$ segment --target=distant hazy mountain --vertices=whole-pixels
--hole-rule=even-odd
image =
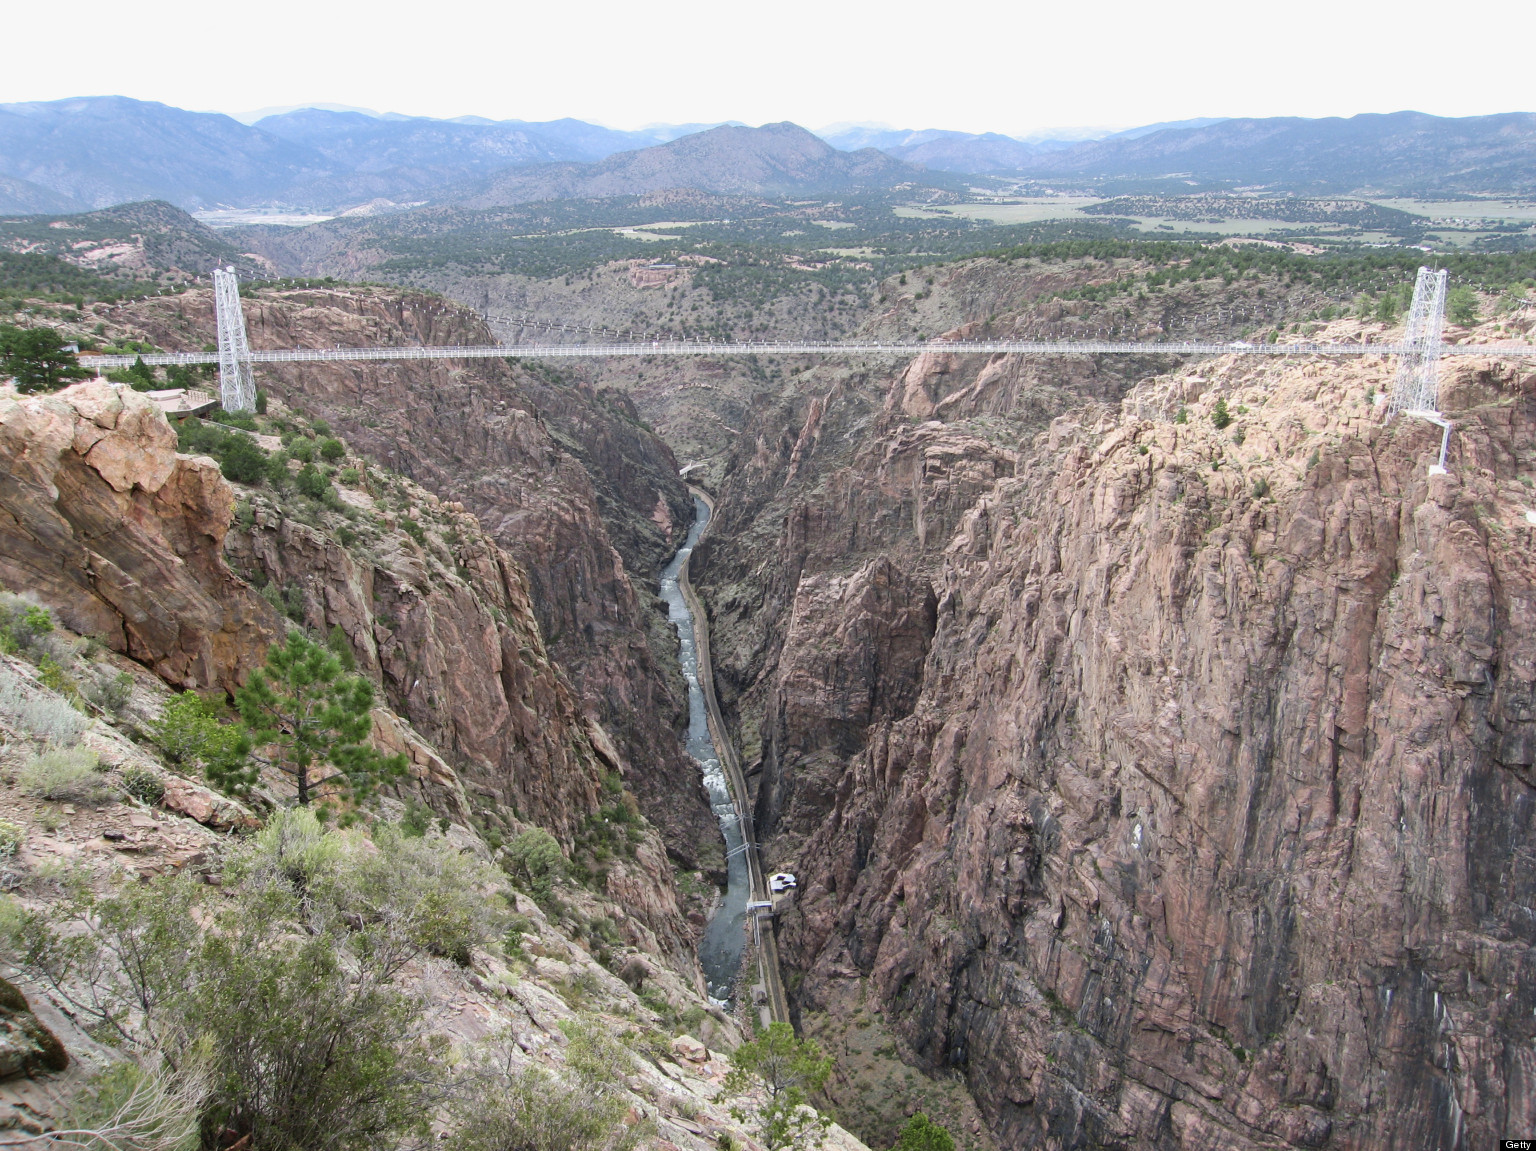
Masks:
[[[166,105],[117,97],[91,97],[50,102],[0,105],[0,175],[21,179],[89,208],[137,200],[164,199],[185,207],[262,203],[279,198],[288,189],[329,173],[329,164],[316,152],[248,127],[222,114],[189,112]]]
[[[618,152],[668,142],[698,128],[693,125],[658,125],[627,133],[572,119],[533,123],[465,117],[450,121],[335,107],[288,110],[249,125],[219,113],[196,112],[120,97],[88,97],[42,103],[0,105],[0,212],[59,212],[160,198],[185,208],[284,206],[340,211],[373,201],[419,201],[438,191],[515,166],[563,161],[592,162]]]
[[[1102,129],[1057,130],[1028,137],[1012,137],[995,133],[970,133],[931,129],[914,131],[867,125],[837,125],[817,133],[835,147],[842,149],[874,147],[902,160],[936,170],[960,173],[978,173],[1020,171],[1030,168],[1039,157],[1083,143],[1104,138],[1130,139],[1167,129],[1204,127],[1221,121],[1217,117],[1155,124],[1115,133]]]
[[[379,173],[395,169],[452,173],[442,183],[520,164],[562,161],[593,162],[619,151],[648,146],[672,138],[658,132],[622,132],[571,119],[539,123],[487,120],[473,116],[447,120],[418,117],[379,117],[353,111],[341,112],[310,108],[257,120],[256,128],[292,142],[312,148],[340,167],[359,172]]]
[[[896,158],[940,171],[973,173],[1015,169],[1032,160],[1042,147],[995,133],[976,134],[934,129],[913,131],[856,125],[825,130],[819,135],[838,149],[876,148]]]
[[[1208,184],[1241,185],[1330,194],[1358,191],[1404,194],[1477,192],[1536,193],[1536,114],[1518,113],[1466,118],[1440,118],[1412,111],[1391,114],[1319,119],[1281,118],[1223,120],[1203,127],[1165,129],[1142,135],[1124,135],[1038,156],[1026,166],[1032,174],[1140,178],[1175,176]]]
[[[12,177],[0,176],[0,213],[36,213],[81,211],[85,207],[69,197],[25,180]]]
[[[1092,138],[1125,140],[1139,138],[1159,131],[1201,128],[1225,122],[1228,118],[1222,117],[1206,117],[1175,121],[1159,122],[1092,137],[1082,137],[1085,141]]]
[[[452,199],[463,206],[480,208],[551,199],[634,195],[674,188],[687,188],[722,195],[752,195],[842,190],[863,187],[887,188],[908,181],[923,182],[926,173],[870,147],[853,152],[839,151],[808,131],[788,122],[759,127],[721,126],[657,146],[613,155],[595,164],[552,164],[511,170],[465,190]]]
[[[0,212],[62,212],[160,198],[186,209],[277,206],[334,212],[421,202],[497,205],[563,197],[632,194],[679,187],[729,195],[889,186],[911,180],[942,183],[954,177],[921,176],[920,165],[935,173],[1009,172],[1100,187],[1178,179],[1180,191],[1253,185],[1312,194],[1358,193],[1536,193],[1536,116],[1523,113],[1449,120],[1411,112],[1317,120],[1290,118],[1187,121],[1134,129],[1091,141],[1019,140],[998,134],[844,126],[821,139],[793,125],[724,125],[690,133],[694,125],[658,125],[627,133],[571,119],[534,123],[465,117],[449,120],[313,108],[291,111],[247,125],[227,116],[116,97],[0,105]]]

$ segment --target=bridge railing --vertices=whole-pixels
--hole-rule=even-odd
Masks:
[[[469,359],[594,358],[626,356],[845,355],[913,356],[918,354],[1051,356],[1072,355],[1396,356],[1420,354],[1419,345],[1407,343],[1261,343],[1193,341],[899,341],[887,342],[749,341],[731,342],[661,341],[621,343],[368,347],[317,349],[306,348],[250,351],[251,363],[361,362]],[[1536,356],[1536,344],[1510,343],[1441,346],[1437,351],[1443,356]],[[218,352],[143,353],[143,362],[154,366],[218,364]],[[85,367],[101,370],[129,366],[140,356],[130,355],[82,355],[78,360]]]

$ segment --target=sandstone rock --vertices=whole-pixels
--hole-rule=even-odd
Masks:
[[[703,1043],[687,1034],[674,1037],[670,1044],[670,1048],[673,1053],[683,1059],[695,1063],[707,1063],[710,1058],[710,1053]]]
[[[211,460],[176,455],[176,438],[158,407],[138,394],[90,381],[49,396],[0,399],[0,509],[0,583],[30,591],[75,631],[100,637],[109,647],[149,666],[167,681],[184,687],[233,689],[260,658],[280,626],[269,606],[230,573],[220,553],[233,508],[232,492]]]
[[[177,776],[167,775],[162,778],[166,789],[160,803],[166,808],[216,830],[225,831],[259,826],[259,820],[243,805],[202,786]]]

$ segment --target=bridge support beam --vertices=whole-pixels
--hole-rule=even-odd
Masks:
[[[1444,429],[1438,462],[1430,467],[1430,474],[1445,474],[1445,463],[1451,425],[1438,410],[1438,375],[1443,346],[1442,341],[1448,272],[1420,267],[1404,335],[1405,350],[1400,356],[1391,399],[1386,417],[1388,421],[1400,414],[1424,419]]]
[[[213,273],[220,377],[221,405],[225,411],[250,413],[255,411],[256,395],[253,366],[239,294],[237,277],[233,267],[215,269]]]

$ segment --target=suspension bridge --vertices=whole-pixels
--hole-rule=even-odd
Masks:
[[[1141,341],[968,339],[801,341],[611,338],[601,341],[435,346],[414,345],[254,350],[249,346],[235,272],[230,268],[213,271],[218,338],[217,351],[81,356],[81,365],[98,371],[129,366],[139,359],[152,366],[218,364],[222,407],[231,412],[253,411],[255,402],[254,364],[447,360],[774,355],[842,355],[910,357],[926,353],[1002,354],[1026,357],[1121,355],[1334,357],[1397,356],[1398,368],[1387,419],[1401,415],[1422,418],[1444,428],[1440,457],[1433,470],[1443,472],[1450,427],[1439,411],[1438,376],[1442,359],[1463,356],[1536,358],[1536,345],[1526,343],[1446,344],[1443,336],[1448,273],[1420,267],[1402,341],[1379,343],[1356,342]]]

